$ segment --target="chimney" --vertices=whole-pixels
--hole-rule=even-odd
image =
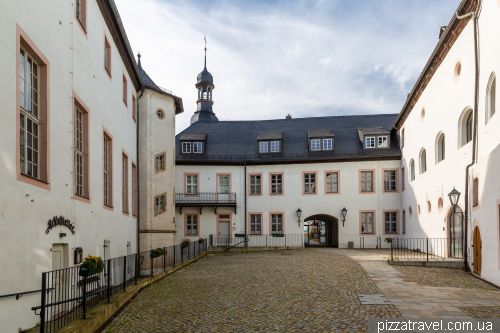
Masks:
[[[441,38],[447,27],[448,26],[443,26],[440,28],[439,39],[441,39]]]
[[[292,119],[291,115],[289,113],[286,117],[286,119]]]

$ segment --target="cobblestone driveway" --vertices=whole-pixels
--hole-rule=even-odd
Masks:
[[[352,332],[365,331],[367,318],[382,317],[402,317],[393,305],[361,305],[356,294],[382,294],[360,265],[345,255],[309,250],[237,253],[207,256],[160,281],[145,290],[119,314],[103,332],[258,332],[265,331],[288,332],[326,332],[337,331]]]

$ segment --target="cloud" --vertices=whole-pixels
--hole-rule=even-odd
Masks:
[[[284,118],[288,112],[294,117],[399,112],[409,92],[438,41],[439,26],[447,24],[461,0],[441,2],[401,2],[394,0],[325,1],[285,0],[270,1],[252,0],[237,2],[222,0],[209,1],[117,0],[117,5],[128,36],[135,53],[141,50],[143,67],[157,84],[170,90],[183,99],[185,112],[176,118],[176,133],[189,126],[189,120],[196,108],[196,76],[203,69],[204,35],[208,35],[207,67],[214,77],[214,111],[220,120],[259,119]]]

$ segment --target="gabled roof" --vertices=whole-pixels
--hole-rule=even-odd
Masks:
[[[390,131],[398,114],[382,114],[380,115],[339,116],[303,118],[251,121],[215,121],[196,122],[176,136],[176,163],[181,164],[239,164],[244,162],[248,164],[279,163],[300,163],[316,161],[339,161],[363,159],[401,159],[401,153],[395,131],[391,133],[390,149],[374,149],[364,150],[358,135],[358,128],[382,128],[386,131]],[[311,128],[315,129],[328,128],[335,136],[335,148],[330,151],[313,152],[309,151],[308,132]],[[205,148],[204,154],[181,154],[179,142],[182,136],[194,133],[207,133]],[[258,143],[256,139],[262,134],[268,135],[270,133],[282,133],[282,149],[281,153],[263,154],[258,153]]]
[[[141,63],[141,56],[139,53],[138,58],[138,68],[146,89],[150,89],[160,93],[161,94],[168,96],[174,99],[176,109],[175,114],[179,114],[184,112],[182,98],[174,95],[169,91],[156,85],[150,77],[144,70]]]
[[[259,133],[257,140],[281,140],[283,137],[283,132],[269,132],[265,133]]]
[[[323,129],[325,130],[307,130],[308,138],[316,138],[333,137],[335,136],[332,130],[328,129]]]

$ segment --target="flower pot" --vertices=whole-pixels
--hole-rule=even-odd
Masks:
[[[235,237],[246,237],[246,235],[244,234],[235,234]]]
[[[87,277],[98,274],[99,273],[102,271],[102,268],[100,267],[91,268],[83,267],[80,266],[79,272],[79,276]]]
[[[158,255],[154,253],[150,253],[150,257],[152,258],[156,258],[160,256],[161,255]]]
[[[181,244],[181,248],[186,248],[189,246],[186,244],[187,245]]]
[[[284,234],[272,234],[272,237],[284,237]]]
[[[392,243],[392,239],[387,239],[386,242],[388,243]]]
[[[198,241],[199,245],[200,244],[204,243],[204,239],[203,241]]]

